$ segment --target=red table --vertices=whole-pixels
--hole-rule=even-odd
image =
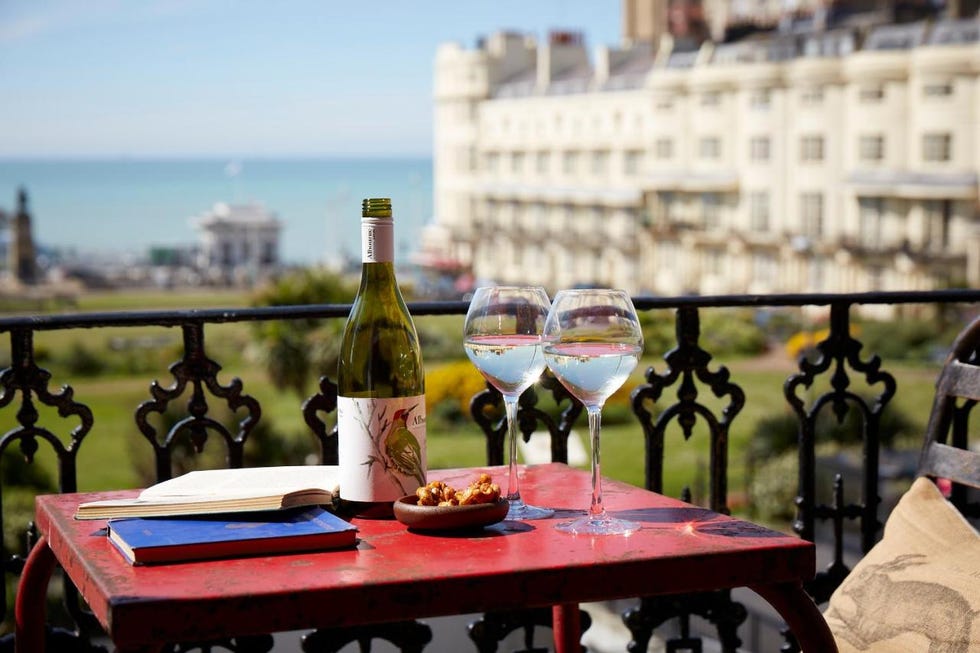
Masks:
[[[815,550],[811,543],[616,481],[604,481],[604,502],[611,513],[642,522],[642,529],[630,536],[572,536],[553,530],[555,521],[583,511],[591,493],[590,474],[557,463],[522,468],[522,491],[528,501],[557,508],[556,518],[516,524],[521,530],[506,530],[512,521],[466,535],[436,535],[412,532],[396,521],[355,520],[361,538],[357,549],[143,567],[129,566],[104,536],[104,521],[77,521],[72,517],[79,502],[134,494],[126,492],[38,496],[35,518],[41,537],[25,565],[16,604],[16,652],[37,653],[43,650],[44,602],[47,584],[56,561],[64,568],[120,652],[157,651],[164,642],[197,641],[227,636],[379,622],[523,607],[554,606],[556,652],[579,651],[578,602],[750,586],[783,616],[806,653],[829,653],[837,650],[825,621],[801,585],[815,572]],[[430,470],[429,477],[466,486],[481,470]],[[505,468],[488,468],[495,479],[506,479]]]

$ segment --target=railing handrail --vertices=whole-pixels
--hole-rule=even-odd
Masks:
[[[351,304],[321,304],[174,310],[169,309],[129,311],[69,313],[0,317],[0,333],[20,329],[39,331],[101,327],[162,326],[177,326],[193,322],[216,323],[294,319],[347,318]],[[827,306],[835,304],[859,305],[961,303],[980,302],[980,289],[956,289],[913,291],[885,291],[850,293],[812,293],[713,295],[688,295],[665,297],[637,295],[632,299],[637,309],[644,310],[690,307],[703,308]],[[452,300],[448,301],[417,301],[407,303],[412,315],[465,315],[469,305],[467,301]]]

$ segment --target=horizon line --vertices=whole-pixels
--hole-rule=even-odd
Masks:
[[[324,154],[299,154],[291,153],[246,155],[224,154],[155,154],[151,153],[135,155],[127,154],[122,155],[100,154],[44,154],[36,155],[14,154],[0,154],[0,162],[119,162],[132,161],[136,162],[147,161],[213,161],[236,162],[261,161],[304,160],[314,161],[319,160],[401,160],[432,159],[434,154],[430,153],[346,153]]]

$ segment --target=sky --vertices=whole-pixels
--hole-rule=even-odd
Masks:
[[[433,63],[438,45],[449,41],[473,48],[478,37],[504,28],[543,37],[553,28],[583,31],[590,54],[600,45],[618,45],[621,31],[621,0],[238,0],[0,0],[0,158],[230,157],[431,156]]]

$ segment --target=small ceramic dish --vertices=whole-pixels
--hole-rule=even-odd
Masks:
[[[502,521],[507,515],[509,507],[508,501],[503,497],[492,503],[457,506],[419,506],[415,495],[408,495],[394,502],[393,507],[394,516],[398,521],[414,530],[437,531],[476,529]]]

